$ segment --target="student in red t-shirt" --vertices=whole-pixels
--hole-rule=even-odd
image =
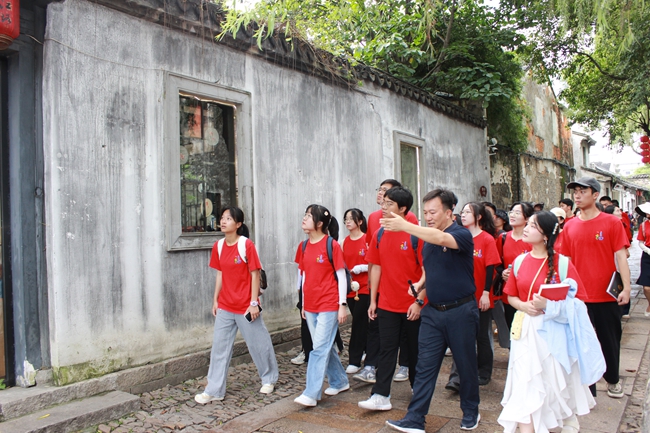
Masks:
[[[559,207],[566,212],[564,223],[568,222],[570,219],[574,218],[574,214],[573,209],[574,203],[571,199],[566,198],[559,201]]]
[[[365,365],[363,369],[353,376],[354,379],[370,383],[376,383],[376,368],[378,360],[380,343],[379,340],[379,334],[376,321],[370,321],[368,331]],[[408,376],[408,352],[404,337],[402,340],[399,358],[400,369],[396,375],[396,381],[405,380]],[[380,226],[379,221],[382,216],[382,208],[368,215],[367,224],[366,239],[369,243],[373,236]],[[381,206],[385,192],[394,187],[402,187],[401,183],[394,179],[384,179],[377,190],[376,203]],[[417,217],[410,210],[406,216],[406,220],[414,224],[419,224]],[[371,275],[372,263],[368,263],[368,275]]]
[[[528,220],[534,214],[534,209],[531,203],[527,202],[516,202],[511,206],[509,214],[509,222],[513,230],[501,236],[505,236],[505,241],[500,237],[496,239],[496,245],[503,262],[502,280],[506,283],[510,274],[513,261],[519,255],[528,253],[532,248],[530,244],[523,242],[523,230]],[[506,319],[509,329],[516,310],[509,305],[507,297],[504,295],[503,300]]]
[[[586,415],[596,403],[588,388],[589,382],[597,380],[604,370],[604,361],[597,338],[589,321],[587,310],[580,298],[586,289],[572,263],[566,259],[566,275],[563,274],[560,255],[555,253],[554,244],[559,232],[559,223],[552,213],[542,210],[530,218],[523,234],[524,240],[532,245],[532,251],[516,261],[504,291],[513,306],[523,313],[520,337],[512,340],[506,383],[502,401],[503,409],[497,421],[504,427],[504,432],[513,433],[517,430],[522,433],[547,432],[551,429],[563,427],[562,432],[579,432],[579,423],[576,415]],[[552,302],[539,294],[541,284],[569,283],[568,279],[572,279],[576,287],[569,292],[564,300]]]
[[[419,298],[414,299],[409,293],[409,280],[414,284],[416,291],[424,284],[424,276],[421,264],[421,251],[423,242],[418,242],[417,251],[414,251],[412,237],[408,233],[378,230],[373,236],[369,246],[367,259],[372,265],[370,280],[371,293],[368,314],[370,320],[378,320],[379,335],[381,343],[376,380],[371,396],[368,400],[359,402],[359,407],[371,410],[390,410],[392,406],[390,400],[390,390],[398,354],[402,332],[406,334],[409,364],[409,379],[412,387],[415,376],[415,368],[418,358],[418,338],[420,310],[424,304],[425,292],[420,293]],[[406,188],[394,187],[385,192],[382,208],[385,218],[392,218],[391,212],[403,219],[413,203],[413,196]]]
[[[478,383],[482,386],[487,385],[491,380],[494,357],[492,326],[492,309],[494,305],[494,301],[491,291],[495,266],[501,262],[494,239],[495,229],[491,215],[484,204],[473,202],[465,204],[461,212],[461,219],[463,226],[469,230],[473,237],[474,249],[474,283],[476,287],[475,294],[479,309],[479,328],[476,339],[477,343]],[[445,388],[458,392],[460,388],[460,378],[457,371],[455,362],[453,361],[448,383]]]
[[[650,317],[650,221],[648,217],[650,213],[650,203],[644,203],[636,208],[635,210],[639,215],[643,215],[646,219],[639,227],[637,238],[639,247],[643,251],[640,264],[641,271],[636,283],[643,286],[644,293],[649,304],[644,313],[646,317]]]
[[[195,396],[195,401],[201,404],[216,400],[223,400],[226,392],[226,381],[233,350],[234,340],[238,329],[246,342],[263,384],[260,393],[267,394],[271,393],[278,378],[278,368],[272,342],[260,312],[259,301],[260,273],[261,266],[254,243],[248,239],[249,231],[245,224],[243,211],[235,206],[222,210],[220,227],[225,239],[213,245],[210,266],[217,270],[217,274],[212,307],[212,314],[216,316],[210,362],[207,378],[208,382],[204,392]],[[245,257],[241,257],[240,243],[242,236],[245,241]],[[245,317],[250,314],[250,323]]]
[[[580,215],[566,223],[561,235],[562,241],[559,252],[564,255],[570,257],[585,285],[586,295],[585,303],[600,342],[607,366],[607,370],[603,376],[608,384],[607,395],[613,398],[622,398],[624,394],[619,378],[620,354],[620,343],[622,334],[620,305],[628,304],[630,297],[630,270],[627,262],[626,251],[629,244],[620,220],[612,215],[600,212],[596,206],[601,187],[597,180],[591,177],[583,177],[567,185],[567,189],[574,189],[574,200],[580,211]],[[623,290],[615,300],[607,291],[611,279],[618,266],[623,284]],[[592,385],[592,391],[595,396],[596,388]]]
[[[302,288],[302,317],[307,321],[313,344],[307,369],[305,391],[293,401],[305,406],[315,406],[320,398],[325,375],[327,375],[329,386],[324,392],[328,395],[335,395],[349,389],[349,383],[334,343],[339,323],[344,323],[347,317],[347,284],[342,250],[335,239],[338,238],[338,223],[326,207],[314,204],[307,207],[302,223],[302,228],[309,238],[298,245],[295,259],[299,269],[298,285]],[[328,252],[327,245],[331,234],[331,262]]]
[[[360,370],[361,360],[366,348],[369,319],[367,313],[370,302],[370,296],[368,286],[368,266],[366,258],[368,248],[365,233],[367,229],[366,221],[362,211],[355,208],[345,210],[344,217],[345,226],[350,233],[341,244],[345,263],[350,271],[353,282],[357,283],[358,287],[348,295],[347,302],[352,318],[351,334],[349,344],[349,364],[346,370],[346,374],[355,374]]]

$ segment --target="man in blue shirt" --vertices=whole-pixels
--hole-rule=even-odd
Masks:
[[[417,237],[425,242],[422,254],[425,271],[427,304],[421,311],[421,323],[419,337],[419,356],[413,390],[413,396],[406,415],[402,420],[394,421],[390,420],[385,423],[396,430],[409,433],[425,433],[424,424],[446,349],[451,348],[461,381],[460,390],[460,404],[463,414],[461,430],[474,430],[480,421],[478,373],[475,344],[479,323],[479,312],[474,296],[475,289],[473,274],[473,238],[468,230],[454,223],[453,212],[458,200],[455,194],[450,190],[439,188],[428,193],[424,198],[424,217],[428,227],[419,227],[399,218],[385,218],[380,221],[385,230],[406,232]]]

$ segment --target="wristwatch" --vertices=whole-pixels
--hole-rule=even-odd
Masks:
[[[344,302],[339,305],[341,306],[347,306],[347,304],[348,303]]]
[[[258,307],[259,305],[260,304],[256,301],[251,301],[250,304],[250,306],[254,307]]]
[[[420,299],[416,298],[415,301],[415,303],[419,305],[421,308],[424,304],[424,301]]]

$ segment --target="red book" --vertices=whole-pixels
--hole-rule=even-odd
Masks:
[[[561,301],[566,299],[570,286],[567,284],[558,283],[560,284],[544,284],[540,285],[539,295],[549,300],[556,301]]]

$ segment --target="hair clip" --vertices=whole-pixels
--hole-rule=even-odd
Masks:
[[[329,214],[327,210],[324,212],[324,216],[328,216]]]
[[[555,225],[552,233],[553,235],[556,234],[557,231],[559,227],[559,225],[557,222]]]

